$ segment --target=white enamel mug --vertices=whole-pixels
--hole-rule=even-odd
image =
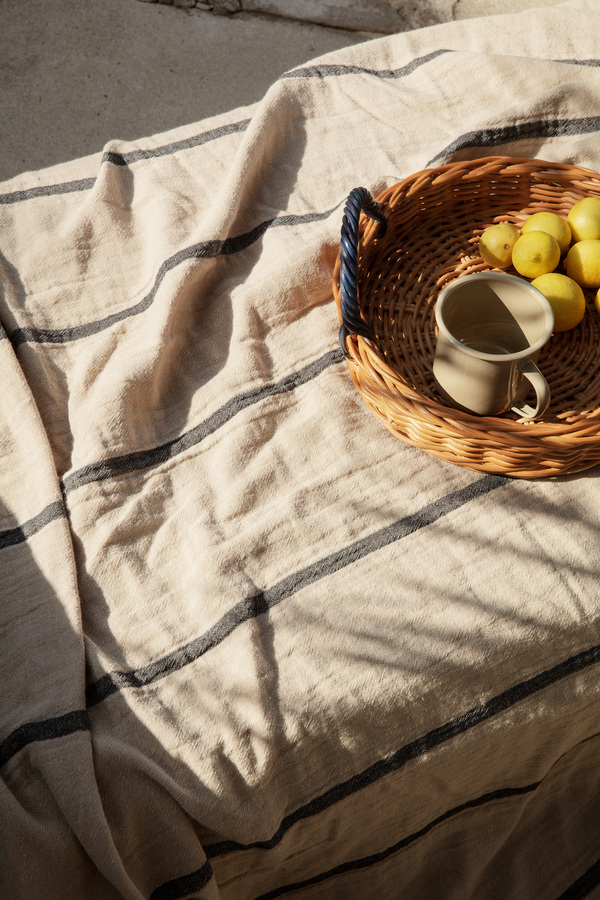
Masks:
[[[496,416],[511,409],[524,418],[535,418],[543,415],[550,401],[550,389],[537,364],[540,352],[549,339],[554,327],[554,317],[551,306],[541,292],[524,279],[506,273],[486,272],[463,276],[446,287],[437,300],[435,311],[438,334],[433,369],[434,378],[444,398],[463,410],[484,416]],[[531,385],[536,392],[535,408],[524,401]]]

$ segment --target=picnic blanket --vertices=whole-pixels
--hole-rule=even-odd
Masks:
[[[453,465],[394,438],[364,406],[339,347],[332,280],[345,198],[359,184],[376,193],[416,171],[452,160],[502,154],[600,167],[600,11],[593,0],[459,22],[372,40],[320,58],[283,75],[257,105],[131,143],[116,140],[91,157],[20,176],[0,186],[0,579],[0,894],[7,898],[111,900],[115,898],[349,898],[565,900],[600,895],[600,589],[598,469],[549,480],[510,479]]]

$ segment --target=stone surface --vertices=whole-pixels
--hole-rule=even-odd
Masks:
[[[386,0],[387,4],[401,15],[411,29],[419,28],[454,20],[457,0]]]
[[[233,14],[241,12],[264,14],[280,18],[373,34],[389,34],[461,19],[516,12],[536,6],[552,6],[565,0],[140,0],[146,2],[193,8],[218,14]]]
[[[536,6],[541,7],[549,7],[565,1],[562,0],[518,0],[457,0],[454,16],[455,20],[479,17],[483,14],[488,15],[495,15],[519,12]]]
[[[379,33],[392,33],[406,29],[409,25],[402,15],[384,0],[242,0],[243,11],[264,13],[339,28]]]
[[[407,22],[410,28],[424,27],[442,22],[472,18],[483,16],[496,15],[519,12],[537,6],[553,6],[565,0],[385,0],[391,7],[398,11]]]
[[[438,21],[449,13],[447,0],[273,0],[262,0],[264,13],[267,3],[278,3],[279,14],[261,15],[246,8],[259,0],[241,0],[242,13],[214,15],[215,0],[195,0],[195,8],[175,8],[172,0],[49,0],[0,0],[0,105],[2,125],[0,163],[0,181],[27,170],[38,169],[101,150],[108,140],[141,138],[259,101],[281,73],[326,53],[370,38],[386,30],[397,31],[432,22],[421,17],[435,15]],[[554,5],[561,0],[457,0],[451,14],[456,18],[518,11],[535,6]],[[359,14],[368,18],[354,19],[344,30],[310,23],[313,16],[326,25]]]
[[[237,13],[242,11],[242,0],[211,0],[211,8],[214,13],[227,14]]]
[[[122,0],[0,0],[0,97],[1,123],[0,181],[27,170],[38,169],[99,151],[110,139],[134,140],[257,102],[281,74],[318,56],[365,40],[365,34],[246,13],[220,16],[197,9],[187,10],[164,4]]]

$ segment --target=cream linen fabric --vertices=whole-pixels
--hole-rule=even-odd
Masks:
[[[552,481],[512,481],[446,464],[393,438],[361,403],[339,349],[331,282],[345,197],[359,184],[377,191],[426,166],[483,155],[532,156],[600,168],[600,10],[595,2],[578,2],[518,14],[456,23],[366,42],[286,73],[256,106],[130,144],[115,141],[95,156],[19,177],[0,186],[1,448],[0,812],[1,896],[44,900],[322,898],[553,900],[600,895],[600,633],[598,531],[598,471]]]

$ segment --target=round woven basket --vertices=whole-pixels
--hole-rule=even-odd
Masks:
[[[491,269],[478,254],[479,238],[486,227],[504,220],[519,227],[529,215],[545,209],[566,217],[571,206],[584,196],[600,196],[600,175],[588,169],[534,159],[487,157],[424,170],[387,189],[374,200],[362,187],[349,196],[342,233],[342,246],[334,268],[333,287],[341,322],[340,337],[352,378],[365,403],[395,436],[444,460],[473,470],[526,478],[550,477],[581,471],[600,462],[600,316],[594,306],[594,291],[585,291],[587,309],[581,324],[572,330],[553,334],[537,362],[551,388],[551,405],[540,420],[524,420],[511,412],[495,417],[481,417],[450,407],[438,394],[432,372],[436,340],[434,307],[439,293],[449,283],[462,275]],[[358,205],[355,233],[348,233],[346,216]],[[348,292],[355,295],[354,308],[347,301]]]

